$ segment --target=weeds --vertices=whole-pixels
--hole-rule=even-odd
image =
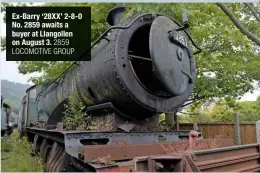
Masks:
[[[87,130],[98,130],[98,127],[102,124],[93,122],[93,120],[91,116],[86,113],[86,109],[85,105],[77,95],[76,93],[71,92],[68,96],[68,104],[64,104],[65,110],[63,113],[64,114],[63,118],[63,121],[68,129],[73,130],[75,130],[79,128],[83,128]]]
[[[26,137],[20,138],[19,139],[19,134],[17,130],[14,130],[14,131],[11,136],[4,136],[1,140],[1,156],[2,154],[1,161],[1,171],[4,172],[43,172],[44,168],[43,162],[42,161],[40,157],[32,157],[30,154],[31,150],[31,146],[29,142]]]
[[[1,143],[1,151],[6,152],[10,152],[12,147],[11,146],[10,141],[10,137],[6,135],[3,137],[2,136]]]
[[[65,109],[63,120],[66,125],[67,126],[73,128],[71,129],[75,129],[83,124],[84,124],[85,120],[86,113],[84,111],[85,107],[83,103],[76,97],[76,94],[70,93],[68,97],[68,104],[66,104],[64,105],[66,110]]]

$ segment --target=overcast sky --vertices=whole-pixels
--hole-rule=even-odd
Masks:
[[[0,63],[1,68],[0,69],[1,79],[5,79],[13,82],[17,82],[25,84],[33,84],[32,82],[28,82],[28,80],[31,75],[23,75],[18,72],[18,64],[15,63],[17,62],[7,61],[6,60],[5,52],[1,52],[1,65]],[[248,100],[252,101],[256,100],[257,97],[260,96],[260,88],[259,90],[255,90],[252,94],[250,93],[245,94],[242,99],[243,100]],[[6,26],[2,19],[2,13],[1,16],[0,14],[1,18],[0,24],[1,28],[0,27],[1,36],[5,36],[6,34],[6,30],[5,26]]]
[[[28,82],[30,75],[23,75],[18,72],[18,64],[14,61],[6,61],[6,53],[5,51],[3,52],[2,50],[1,55],[1,65],[0,63],[1,68],[0,69],[1,79],[5,79],[10,81],[17,82],[25,84],[33,84],[32,82]],[[1,19],[0,23],[1,29],[0,27],[1,36],[5,36],[6,34],[6,26],[4,22],[3,21],[3,17],[1,13]]]

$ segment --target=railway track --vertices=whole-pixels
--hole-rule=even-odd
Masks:
[[[136,172],[192,172],[260,172],[260,144],[251,144],[253,145],[234,146],[215,149],[187,152],[171,154],[164,154],[148,156],[134,158],[133,162],[125,163],[119,163],[117,167],[111,168],[102,168],[97,171],[100,172],[122,172],[122,170],[127,172],[131,171]]]
[[[251,144],[249,145],[233,146],[229,147],[199,151],[194,151],[194,157],[195,155],[194,162],[195,164],[201,172],[256,172],[260,171],[260,144]]]

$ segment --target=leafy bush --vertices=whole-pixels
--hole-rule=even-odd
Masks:
[[[255,101],[244,101],[240,102],[233,100],[221,100],[217,102],[215,102],[208,106],[203,107],[201,104],[196,107],[192,105],[187,111],[186,114],[180,116],[181,123],[182,122],[230,122],[234,121],[234,115],[236,112],[239,116],[240,121],[256,121],[260,119],[260,97]]]

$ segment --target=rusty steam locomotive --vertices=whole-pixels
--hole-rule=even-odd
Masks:
[[[33,86],[27,90],[27,94],[24,98],[19,115],[20,119],[18,127],[22,134],[26,134],[33,142],[33,151],[42,153],[48,171],[77,171],[96,170],[101,167],[94,164],[95,154],[83,153],[82,147],[95,144],[101,145],[112,145],[121,141],[127,141],[127,143],[144,143],[165,141],[172,142],[188,136],[187,132],[181,131],[169,132],[149,131],[153,128],[158,126],[158,118],[160,113],[177,108],[187,101],[193,90],[196,73],[195,60],[188,40],[195,44],[186,29],[189,25],[185,14],[183,25],[168,16],[161,14],[148,14],[134,15],[125,21],[121,21],[125,10],[125,6],[117,6],[110,11],[106,21],[111,25],[92,46],[94,50],[91,54],[91,61],[79,61],[74,63],[78,66],[72,70],[68,70],[54,81],[41,86]],[[86,105],[86,111],[93,116],[93,121],[100,121],[99,117],[106,115],[99,112],[107,109],[112,110],[115,114],[113,121],[116,130],[107,132],[85,131],[66,131],[58,126],[62,119],[65,104],[68,100],[68,96],[71,92],[75,93],[78,99]],[[123,160],[132,159],[125,155]],[[113,163],[119,162],[116,158]]]

